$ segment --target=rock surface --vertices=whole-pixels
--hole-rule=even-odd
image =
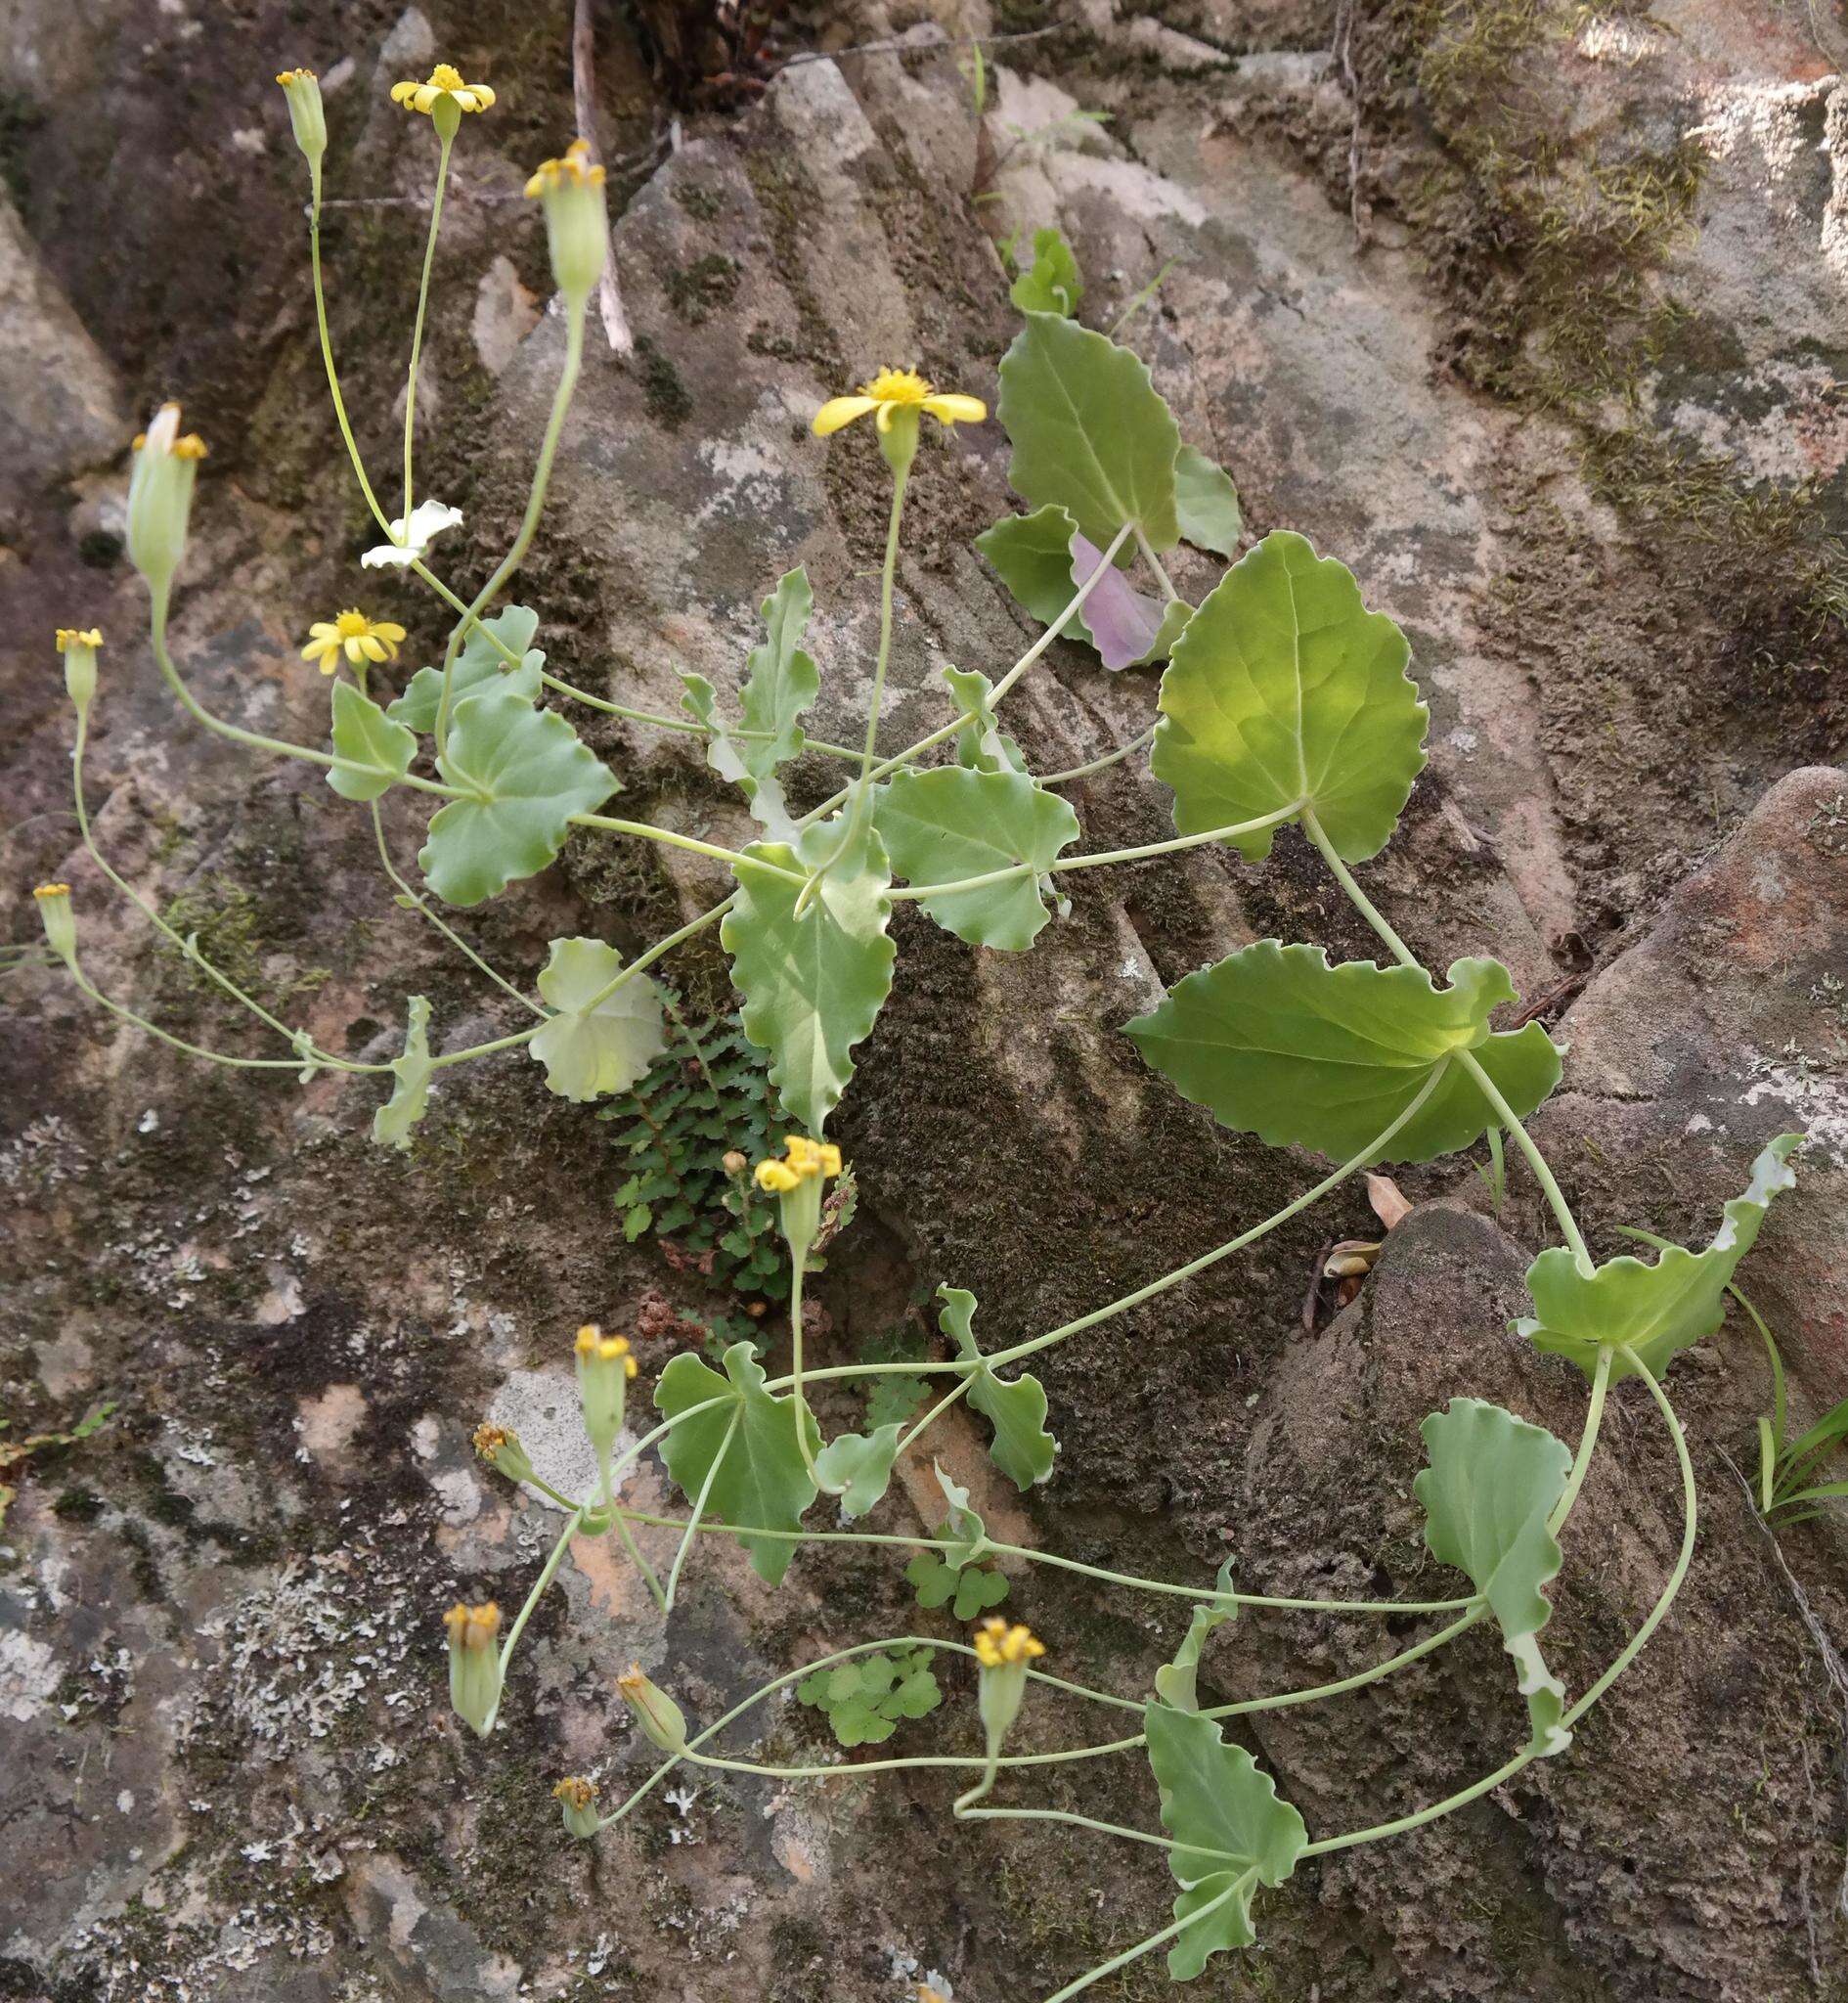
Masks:
[[[1782,1341],[1806,1420],[1848,1390],[1841,980],[1848,977],[1838,364],[1841,90],[1799,9],[1680,0],[1639,17],[1468,4],[1342,11],[1302,0],[994,9],[990,26],[1060,31],[990,50],[982,123],[958,10],[844,10],[748,110],[688,114],[664,160],[641,55],[600,21],[603,132],[627,198],[615,242],[637,354],[594,350],[518,596],[540,609],[549,665],[632,707],[672,711],[678,668],[735,690],[758,602],[803,561],[817,589],[818,736],[842,739],[863,713],[884,471],[858,434],[808,435],[816,403],[886,360],[992,397],[1010,231],[1058,221],[1077,245],[1086,319],[1108,327],[1169,267],[1128,326],[1187,433],[1235,471],[1253,535],[1291,525],[1350,565],[1413,638],[1433,759],[1396,843],[1361,873],[1431,963],[1492,950],[1571,1046],[1563,1091],[1535,1123],[1599,1250],[1636,1221],[1703,1240],[1753,1153],[1786,1125],[1816,1138],[1744,1278]],[[556,1532],[556,1513],[479,1468],[477,1419],[513,1413],[536,1435],[564,1397],[561,1347],[586,1314],[637,1332],[645,1377],[733,1302],[615,1226],[623,1165],[594,1111],[550,1098],[523,1058],[448,1074],[408,1161],[370,1147],[366,1085],[202,1070],[100,1015],[45,969],[12,970],[0,1189],[9,1204],[5,1437],[66,1426],[107,1399],[111,1423],[79,1446],[38,1449],[0,1546],[0,1993],[26,1997],[885,2001],[1043,1994],[1166,1918],[1162,1862],[1084,1833],[956,1829],[943,1773],[782,1784],[709,1772],[653,1797],[594,1847],[567,1847],[550,1784],[594,1771],[613,1800],[650,1769],[612,1678],[633,1658],[706,1719],[805,1658],[899,1632],[951,1634],[880,1552],[807,1555],[775,1594],[719,1537],[696,1551],[671,1623],[607,1543],[579,1539],[518,1663],[505,1728],[484,1746],[446,1705],[439,1610],[462,1592],[516,1603]],[[243,1053],[263,1046],[174,958],[75,849],[51,629],[101,623],[110,637],[88,772],[98,839],[144,895],[331,1048],[382,1062],[397,1052],[407,997],[436,997],[444,1048],[518,1026],[379,876],[367,820],[315,775],[251,759],[183,727],[136,640],[142,601],[116,552],[128,401],[178,393],[213,442],[176,620],[178,650],[210,706],[252,729],[319,741],[326,687],[296,657],[307,621],[352,600],[388,606],[427,659],[442,626],[354,562],[376,533],[353,497],[325,404],[302,257],[298,165],[254,38],[140,2],[5,11],[28,116],[0,121],[22,235],[0,267],[31,274],[0,333],[0,385],[86,356],[18,462],[0,563],[9,881],[76,885],[88,964],[102,986],[196,1040]],[[1685,1599],[1577,1746],[1417,1835],[1306,1866],[1260,1910],[1257,1956],[1214,1993],[1744,2003],[1841,1995],[1842,1699],[1818,1638],[1848,1629],[1841,1544],[1826,1525],[1782,1535],[1782,1563],[1730,1473],[1768,1396],[1748,1330],[1719,1339],[1675,1374],[1693,1439],[1704,1525]],[[839,1120],[862,1210],[829,1262],[824,1360],[852,1362],[944,1280],[973,1288],[990,1341],[1042,1329],[1122,1293],[1266,1215],[1316,1172],[1221,1132],[1181,1104],[1115,1033],[1165,983],[1256,936],[1320,939],[1352,957],[1375,949],[1304,846],[1287,836],[1261,870],[1220,853],[1074,878],[1073,911],[1030,957],[975,952],[901,913],[899,979]],[[1440,1164],[1358,1300],[1306,1336],[1299,1307],[1320,1247],[1371,1225],[1343,1194],[1210,1274],[1050,1356],[1042,1371],[1063,1447],[1049,1488],[1016,1496],[953,1413],[941,1430],[995,1531],[1100,1566],[1204,1579],[1229,1550],[1248,1589],[1442,1598],[1457,1586],[1424,1555],[1410,1487],[1420,1419],[1454,1394],[1491,1397],[1571,1440],[1584,1386],[1505,1326],[1548,1223],[1517,1165],[1501,1222]],[[494,119],[470,120],[447,209],[421,411],[421,487],[466,512],[441,566],[461,583],[511,538],[563,346],[537,224],[516,202],[573,116],[563,25],[509,7],[329,12],[286,53],[321,64],[333,134],[326,249],[344,384],[374,469],[389,468],[424,211],[430,135],[382,102],[386,85],[458,51],[504,94]],[[1490,1636],[1333,1706],[1257,1714],[1245,1737],[1320,1836],[1404,1813],[1493,1768],[1523,1727]],[[890,729],[896,743],[945,715],[938,668],[1006,667],[1033,635],[969,547],[1009,502],[993,425],[932,441],[902,569]],[[1621,1390],[1572,1529],[1549,1658],[1575,1690],[1620,1647],[1660,1587],[1680,1534],[1674,1461],[1633,1383]],[[593,931],[630,953],[711,902],[722,880],[697,857],[574,840],[557,870],[463,919],[469,942],[516,979],[555,935]],[[1141,1694],[1183,1624],[1159,1603],[1021,1565],[1008,1610],[1033,1623],[1077,1680]],[[1037,770],[1076,767],[1133,735],[1153,714],[1149,677],[1057,645],[1008,718]],[[1215,1700],[1354,1673],[1387,1651],[1371,1624],[1245,1618],[1212,1639],[1202,1674]],[[707,839],[744,839],[742,808],[683,738],[581,712],[624,782],[623,810]],[[1136,760],[1070,789],[1098,846],[1161,838],[1167,801]],[[1045,1770],[1031,1798],[1148,1826],[1147,1773],[1112,1764]],[[775,1764],[833,1757],[819,1718],[785,1694],[732,1729],[740,1755]],[[899,1750],[973,1744],[972,1690],[940,1657],[948,1707]],[[727,1000],[719,956],[688,951],[668,969],[695,1007]],[[1036,1702],[1022,1749],[1099,1735],[1083,1712]],[[902,1536],[932,1520],[926,1470],[873,1521]],[[390,801],[384,824],[402,869],[424,817]],[[836,768],[811,757],[798,804],[818,800]],[[1124,1997],[1166,1993],[1159,1965],[1123,1978]],[[629,1498],[647,1511],[673,1500],[651,1468]],[[849,1392],[823,1406],[830,1429],[858,1420]]]

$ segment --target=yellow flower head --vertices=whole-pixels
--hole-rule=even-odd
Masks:
[[[33,894],[34,898],[42,902],[57,900],[68,901],[70,894],[69,885],[62,883],[45,883],[35,887]]]
[[[301,651],[303,659],[317,661],[324,676],[336,672],[342,652],[349,663],[358,664],[362,661],[383,662],[396,657],[398,645],[406,637],[406,629],[392,621],[374,621],[356,609],[341,610],[334,621],[312,623],[309,644]]]
[[[946,425],[984,421],[988,414],[986,403],[969,395],[936,392],[932,384],[915,371],[884,368],[855,395],[833,397],[820,408],[813,422],[814,434],[826,437],[866,413],[874,411],[876,426],[882,433],[890,430],[897,411],[921,408]]]
[[[443,1616],[452,1650],[470,1652],[485,1651],[494,1645],[501,1624],[501,1611],[496,1603],[488,1602],[471,1607],[460,1602]]]
[[[575,1341],[576,1354],[582,1358],[607,1363],[622,1359],[625,1377],[632,1380],[638,1375],[638,1360],[631,1353],[631,1344],[626,1336],[605,1337],[599,1325],[588,1322],[578,1329]]]
[[[93,649],[102,645],[104,642],[100,629],[56,629],[56,648],[59,653],[65,654],[74,645]]]
[[[552,1791],[552,1796],[570,1807],[580,1809],[588,1808],[595,1801],[598,1791],[595,1782],[587,1778],[572,1776],[559,1781]]]
[[[589,142],[579,137],[566,150],[563,157],[543,162],[525,184],[524,192],[527,198],[537,199],[565,187],[590,188],[603,185],[605,178],[604,166],[591,162]]]
[[[842,1173],[843,1163],[839,1147],[835,1143],[815,1141],[802,1135],[788,1135],[785,1141],[785,1156],[766,1159],[755,1166],[754,1177],[760,1188],[772,1193],[787,1194],[809,1179],[837,1177]]]
[[[179,435],[178,426],[181,420],[181,405],[170,402],[162,406],[149,431],[137,434],[132,441],[132,449],[138,453],[151,445],[159,453],[176,460],[198,462],[208,455],[208,447],[198,433]]]
[[[286,90],[294,85],[318,81],[317,72],[300,67],[277,73],[276,80],[277,84]]]
[[[1002,1617],[990,1616],[982,1623],[974,1637],[974,1644],[979,1664],[985,1669],[998,1669],[1010,1666],[1022,1666],[1045,1653],[1044,1648],[1026,1625],[1019,1624],[1009,1625]]]
[[[496,101],[496,94],[490,87],[480,84],[468,85],[455,68],[446,64],[437,64],[426,82],[401,81],[390,90],[391,101],[415,112],[432,115],[440,100],[449,99],[463,112],[478,112],[491,108]]]
[[[502,1450],[516,1440],[516,1436],[506,1429],[484,1422],[475,1429],[471,1443],[478,1455],[491,1464]]]

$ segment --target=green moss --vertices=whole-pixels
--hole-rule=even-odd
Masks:
[[[695,260],[692,264],[671,271],[665,282],[665,290],[675,312],[689,325],[701,325],[715,309],[729,303],[737,293],[740,279],[739,266],[730,258],[720,253],[710,253]]]
[[[675,365],[650,337],[643,335],[637,338],[636,353],[642,383],[645,404],[651,416],[667,429],[676,431],[691,414],[693,407],[692,397]]]
[[[327,967],[304,968],[279,988],[265,968],[270,949],[262,937],[262,908],[254,895],[241,885],[211,877],[184,891],[169,903],[162,916],[182,937],[195,937],[201,955],[238,986],[251,992],[263,986],[271,1002],[319,987],[331,976]],[[203,992],[223,993],[206,973],[189,961],[185,966],[185,979]]]

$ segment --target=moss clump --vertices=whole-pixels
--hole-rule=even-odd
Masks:
[[[700,325],[717,309],[730,302],[737,294],[740,279],[739,267],[731,258],[720,253],[711,253],[670,273],[665,281],[666,293],[675,312],[689,325]]]
[[[250,892],[238,884],[211,878],[175,896],[163,913],[164,919],[181,937],[194,937],[203,957],[242,989],[265,986],[276,1001],[320,987],[331,974],[326,967],[302,969],[279,989],[265,967],[269,949],[262,938],[260,903]],[[216,994],[221,992],[207,974],[188,960],[185,978],[201,991]]]
[[[636,355],[640,374],[645,404],[651,416],[667,429],[676,431],[692,413],[693,399],[673,362],[650,337],[643,335],[637,338]]]

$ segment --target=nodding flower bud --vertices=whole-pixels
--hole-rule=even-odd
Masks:
[[[80,715],[85,712],[94,695],[97,679],[96,652],[104,642],[100,629],[56,629],[56,649],[64,658],[66,692]]]
[[[638,1664],[633,1662],[628,1672],[618,1678],[617,1687],[643,1733],[660,1750],[673,1754],[684,1753],[686,1745],[686,1728],[684,1716],[678,1705],[643,1673]]]
[[[585,1426],[600,1461],[606,1461],[624,1423],[627,1383],[637,1375],[637,1364],[627,1336],[606,1337],[596,1323],[586,1323],[578,1330],[575,1342],[577,1376]]]
[[[154,591],[164,591],[183,557],[198,464],[208,450],[198,434],[179,435],[180,406],[171,402],[163,405],[145,433],[135,439],[135,456],[127,506],[127,541],[130,559]]]
[[[562,158],[545,161],[526,183],[525,196],[542,200],[547,222],[550,261],[554,279],[567,300],[581,304],[599,282],[607,254],[607,220],[603,166],[591,162],[589,142],[579,137],[568,147]]]
[[[472,1445],[477,1454],[496,1471],[516,1484],[531,1481],[536,1477],[533,1465],[517,1434],[511,1430],[483,1422],[472,1435]]]
[[[276,80],[286,94],[295,143],[313,166],[317,167],[326,149],[328,137],[321,90],[316,72],[301,67],[279,73]]]
[[[478,1734],[485,1737],[492,1727],[501,1697],[502,1678],[497,1642],[502,1618],[499,1607],[493,1601],[471,1607],[460,1602],[444,1615],[449,1641],[451,1701],[456,1713]]]
[[[74,969],[76,961],[76,931],[68,885],[61,883],[47,883],[36,886],[33,895],[48,943],[54,952],[68,965]]]
[[[598,1791],[595,1783],[590,1779],[573,1776],[560,1780],[552,1790],[553,1798],[560,1803],[564,1825],[568,1833],[579,1839],[591,1839],[598,1833],[598,1819],[594,1805]]]
[[[1029,1662],[1045,1654],[1043,1646],[1023,1624],[1011,1625],[999,1616],[990,1616],[982,1623],[973,1639],[979,1667],[979,1711],[987,1735],[988,1756],[992,1758],[997,1755],[1005,1735],[1018,1714],[1024,1697]]]
[[[759,1189],[780,1196],[780,1225],[794,1261],[804,1261],[819,1225],[824,1180],[842,1174],[843,1162],[838,1145],[793,1135],[786,1136],[784,1155],[758,1162],[753,1175]]]
[[[735,1179],[744,1175],[750,1166],[747,1156],[739,1150],[733,1149],[726,1152],[722,1159],[722,1165],[727,1177]]]

